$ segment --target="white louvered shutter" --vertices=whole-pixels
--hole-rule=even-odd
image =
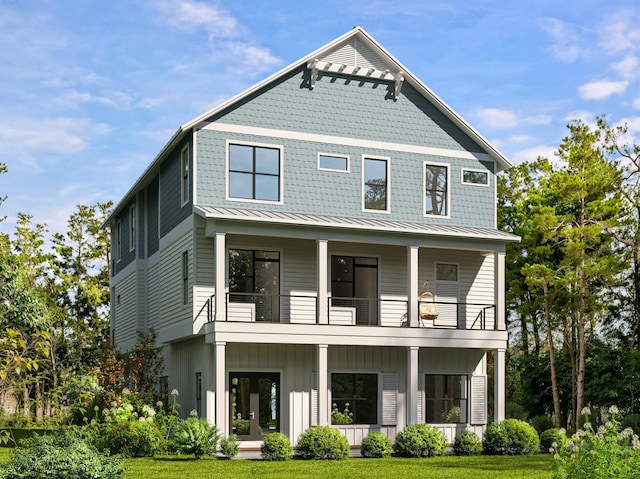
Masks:
[[[397,404],[398,374],[382,374],[382,425],[397,425]]]
[[[318,425],[318,373],[314,372],[312,375],[311,393],[310,395],[311,405],[310,409],[311,413],[310,423],[312,427]]]
[[[425,421],[424,407],[425,383],[425,374],[418,374],[418,383],[417,406],[417,419],[418,423],[424,423]]]
[[[475,425],[483,425],[487,423],[487,380],[486,376],[471,376],[471,392],[470,396],[471,404],[470,424]]]

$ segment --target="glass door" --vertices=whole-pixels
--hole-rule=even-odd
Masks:
[[[240,440],[262,440],[264,436],[272,432],[280,432],[279,411],[279,393],[280,373],[247,372],[249,373],[230,373],[231,432],[237,435]]]

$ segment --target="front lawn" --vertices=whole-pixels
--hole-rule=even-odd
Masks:
[[[505,456],[446,457],[418,459],[405,458],[371,459],[353,458],[342,461],[311,461],[293,460],[285,462],[266,462],[258,460],[239,460],[227,461],[214,458],[195,459],[176,456],[161,456],[154,458],[137,458],[125,460],[125,465],[128,469],[125,475],[125,479],[182,479],[187,477],[191,479],[247,477],[276,478],[359,478],[382,477],[457,479],[485,479],[514,478],[551,479],[550,455],[535,455],[531,456]],[[0,462],[8,461],[11,451],[7,448],[0,448]]]

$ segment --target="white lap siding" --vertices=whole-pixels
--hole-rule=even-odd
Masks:
[[[189,292],[191,292],[193,270],[192,265],[193,250],[192,245],[192,235],[189,233],[184,235],[160,252],[161,257],[160,262],[160,272],[161,282],[159,294],[160,316],[159,326],[163,328],[171,326],[182,321],[192,321],[192,307],[190,309],[191,293],[187,305],[183,305],[182,288],[182,254],[187,250],[189,254]]]

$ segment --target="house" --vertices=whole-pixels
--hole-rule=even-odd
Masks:
[[[224,434],[237,433],[244,447],[256,447],[266,433],[279,430],[295,442],[300,433],[311,426],[333,424],[356,446],[369,431],[380,431],[392,438],[408,424],[423,422],[440,426],[451,443],[458,431],[468,428],[481,435],[487,422],[488,397],[487,360],[494,357],[495,384],[493,406],[496,421],[505,416],[505,243],[519,238],[496,229],[496,173],[510,166],[510,162],[359,26],[180,128],[116,207],[107,222],[112,232],[111,332],[113,343],[124,351],[134,345],[136,329],[156,328],[164,351],[166,374],[158,380],[162,390],[178,389],[183,413],[193,409],[217,425]]]

